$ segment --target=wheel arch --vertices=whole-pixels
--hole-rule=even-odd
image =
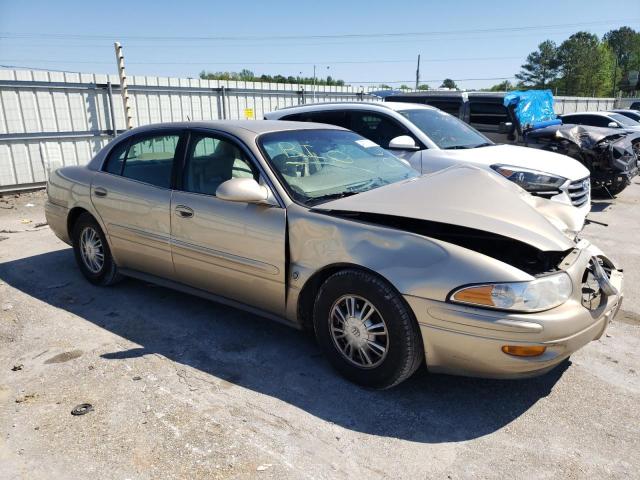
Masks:
[[[83,207],[77,206],[71,209],[68,214],[67,219],[67,234],[73,243],[73,229],[75,224],[80,216],[84,213],[91,215],[95,220],[95,216],[89,211]]]
[[[391,281],[379,273],[371,269],[358,264],[344,262],[326,265],[311,275],[306,281],[302,287],[298,296],[297,303],[297,311],[298,321],[305,330],[313,332],[313,310],[318,291],[324,282],[335,273],[346,270],[356,270],[367,273],[378,278],[388,284],[400,297],[414,317],[415,321],[415,315],[411,308]]]

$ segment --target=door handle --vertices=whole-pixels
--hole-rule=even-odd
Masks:
[[[182,218],[190,218],[194,216],[194,211],[189,207],[183,205],[179,205],[175,207],[175,210],[176,214]]]
[[[94,194],[99,197],[106,197],[107,195],[107,190],[102,187],[96,187],[94,190]]]

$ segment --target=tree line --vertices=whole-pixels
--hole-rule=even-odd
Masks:
[[[600,39],[597,35],[584,31],[576,32],[558,46],[553,40],[546,40],[539,44],[537,49],[529,54],[519,73],[515,77],[518,81],[514,86],[509,80],[493,86],[490,90],[509,90],[515,88],[548,88],[558,95],[581,96],[616,96],[619,91],[632,92],[639,89],[640,53],[640,33],[629,27],[625,26],[608,32]]]
[[[199,75],[200,79],[213,80],[221,80],[244,81],[259,82],[282,83],[305,85],[344,86],[345,82],[339,79],[335,79],[330,76],[324,77],[313,77],[295,76],[271,75],[263,74],[258,76],[252,71],[247,69],[243,69],[239,72],[211,72],[201,71]]]
[[[520,70],[515,76],[516,82],[505,80],[484,90],[495,91],[506,91],[516,89],[534,89],[549,88],[557,95],[580,96],[615,96],[621,91],[633,95],[640,87],[640,33],[627,26],[608,31],[601,39],[594,34],[584,31],[577,32],[558,45],[553,40],[546,40],[540,43],[537,49],[529,54]],[[200,78],[214,80],[228,80],[312,85],[343,86],[345,81],[330,77],[316,77],[273,75],[263,74],[259,76],[249,69],[243,69],[239,72],[200,72]],[[441,83],[440,88],[458,89],[455,81],[448,78]],[[418,90],[428,90],[430,85],[420,84]],[[412,90],[414,88],[401,84],[400,89]],[[379,88],[392,88],[388,85],[380,84]]]

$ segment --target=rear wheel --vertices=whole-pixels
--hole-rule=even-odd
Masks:
[[[314,306],[314,325],[317,339],[326,356],[335,368],[348,379],[363,386],[383,389],[394,386],[409,378],[423,362],[424,354],[420,332],[412,313],[400,295],[384,281],[369,273],[357,270],[345,270],[328,277],[320,289]]]
[[[117,267],[113,259],[107,242],[104,233],[94,218],[89,213],[82,213],[73,226],[72,240],[76,261],[83,275],[93,284],[106,286],[116,283],[121,277],[117,271]]]

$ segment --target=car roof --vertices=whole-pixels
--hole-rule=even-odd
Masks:
[[[613,112],[607,111],[583,111],[581,112],[572,112],[563,114],[560,116],[566,117],[564,116],[585,115],[591,115],[606,116]]]
[[[269,132],[297,130],[318,129],[343,129],[342,127],[310,122],[279,121],[273,120],[218,120],[216,121],[199,121],[158,123],[141,126],[130,130],[131,134],[144,133],[160,129],[171,129],[202,128],[220,130],[232,134],[242,134],[243,137],[248,133],[252,133],[256,135]]]
[[[349,110],[364,109],[378,111],[390,110],[395,111],[401,111],[411,109],[420,109],[435,110],[435,108],[424,104],[415,104],[404,102],[391,102],[388,101],[384,102],[327,102],[308,104],[282,108],[270,113],[275,113],[286,112],[288,114],[301,113],[313,111],[340,109],[351,109]]]
[[[614,109],[610,111],[616,113],[621,113],[625,112],[629,113],[633,113],[637,114],[640,113],[640,111],[639,110],[631,109]]]

